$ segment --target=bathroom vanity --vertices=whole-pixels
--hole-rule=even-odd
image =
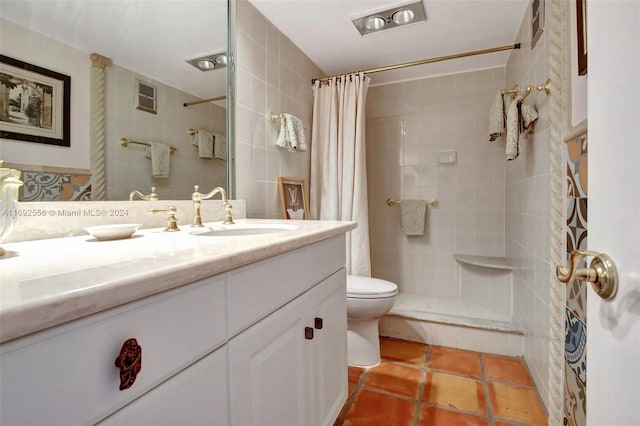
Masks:
[[[265,234],[236,236],[194,235],[188,227],[179,232],[166,233],[157,228],[139,231],[130,239],[97,242],[90,235],[6,244],[8,256],[0,261],[0,424],[36,424],[59,425],[79,424],[228,425],[332,425],[347,397],[345,233],[356,226],[353,222],[285,221],[297,227]]]

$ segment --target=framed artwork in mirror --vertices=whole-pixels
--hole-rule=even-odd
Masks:
[[[66,75],[0,54],[0,138],[56,145],[70,147],[70,101],[71,77]]]
[[[531,47],[532,51],[535,47],[537,42],[541,36],[544,30],[544,0],[532,0],[532,10],[531,27],[532,31]]]
[[[278,177],[278,183],[281,205],[281,217],[284,219],[305,220],[310,219],[309,214],[308,190],[305,180],[301,178],[287,177]]]
[[[587,75],[587,19],[586,0],[576,0],[577,35],[577,53],[578,75]]]

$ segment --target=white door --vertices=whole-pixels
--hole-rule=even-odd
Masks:
[[[588,203],[589,237],[588,249],[609,254],[617,265],[619,276],[618,295],[611,301],[604,301],[591,291],[588,297],[587,394],[587,425],[640,425],[640,0],[618,0],[612,1],[588,0],[588,124],[589,146],[589,199]]]

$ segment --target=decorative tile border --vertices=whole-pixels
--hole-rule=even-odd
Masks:
[[[76,175],[60,173],[32,172],[24,171],[22,177],[24,184],[21,191],[20,201],[87,201],[91,200],[91,176],[87,175]]]
[[[564,398],[564,424],[577,426],[586,424],[586,343],[587,324],[586,311],[587,283],[574,280],[567,288],[565,314],[565,375]],[[566,179],[567,183],[566,237],[566,248],[567,258],[573,250],[580,249],[587,250],[587,242],[588,168],[587,164],[588,144],[587,135],[584,134],[566,143],[567,155]],[[586,267],[585,261],[580,267]]]

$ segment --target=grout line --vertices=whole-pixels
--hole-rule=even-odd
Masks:
[[[492,406],[487,377],[485,366],[484,353],[479,353],[481,373],[482,375],[482,382],[485,395],[486,413],[486,417],[489,422],[489,424],[493,425],[494,421],[493,415]]]
[[[334,423],[336,425],[342,425],[354,402],[361,389],[363,388],[364,381],[368,373],[368,369],[364,368],[362,373],[351,394],[343,406],[340,413],[338,417]],[[348,388],[349,383],[347,383],[347,392]]]
[[[413,426],[419,426],[420,417],[422,405],[423,403],[424,389],[426,385],[426,377],[428,368],[427,366],[430,358],[432,345],[427,345],[424,357],[423,364],[421,368],[421,378],[419,386],[418,393],[414,415]]]

